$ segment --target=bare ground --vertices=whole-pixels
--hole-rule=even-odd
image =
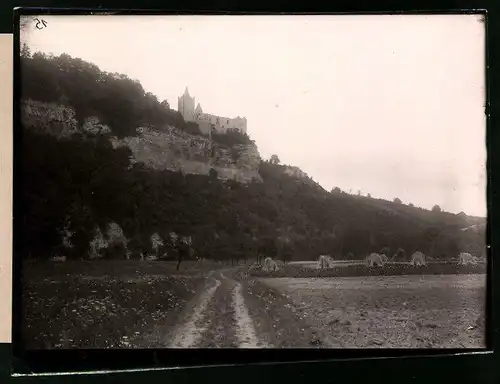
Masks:
[[[268,346],[276,348],[295,348],[338,347],[335,342],[326,334],[302,317],[303,316],[295,307],[293,302],[277,290],[271,288],[266,285],[261,283],[254,279],[249,279],[243,283],[243,296],[248,307],[249,311],[249,316],[253,319],[256,330],[260,337]]]
[[[170,347],[245,348],[375,348],[484,348],[485,275],[435,275],[304,278],[256,278],[235,269],[200,263],[185,266],[178,272],[173,265],[163,262],[99,262],[89,263],[45,264],[26,270],[24,286],[24,334],[27,348],[166,348]]]
[[[283,278],[269,279],[261,279],[261,283],[290,297],[299,313],[311,324],[322,330],[339,343],[342,348],[485,348],[484,332],[485,286],[485,275],[444,275],[442,276],[385,276],[354,278],[316,279]]]
[[[200,348],[234,348],[238,347],[238,340],[235,329],[232,325],[234,321],[235,312],[232,300],[231,293],[235,286],[234,282],[227,279],[221,279],[220,289],[218,289],[207,309],[207,316],[205,320],[205,327],[208,329],[202,341],[199,345]]]
[[[192,308],[192,313],[188,313],[185,318],[184,321],[174,328],[171,337],[171,341],[167,346],[171,348],[181,348],[196,347],[204,335],[210,323],[207,315],[207,307],[212,300],[221,283],[220,280],[213,279],[213,284],[202,292],[197,299],[196,304]]]
[[[193,311],[187,311],[183,323],[176,327],[170,337],[174,341],[171,345],[176,347],[175,340],[182,340],[187,335],[195,334],[199,337],[191,343],[185,343],[182,347],[191,347],[240,348],[255,348],[264,347],[268,345],[258,337],[254,325],[254,321],[250,316],[244,299],[241,293],[241,284],[231,277],[227,277],[224,273],[231,273],[227,270],[210,274],[210,279],[214,281],[213,291],[208,291],[210,298],[203,294],[194,300]],[[209,303],[204,307],[203,302]]]
[[[235,282],[232,292],[232,300],[234,311],[234,318],[236,325],[236,334],[240,348],[255,348],[268,346],[265,342],[261,342],[257,336],[253,321],[249,314],[242,292],[242,286],[239,282]]]

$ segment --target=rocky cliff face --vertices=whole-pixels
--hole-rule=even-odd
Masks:
[[[224,147],[201,136],[192,135],[173,127],[168,126],[158,130],[152,127],[138,127],[137,135],[119,139],[110,135],[110,140],[114,147],[126,146],[131,149],[133,156],[130,162],[142,162],[152,169],[178,171],[185,173],[208,175],[212,167],[217,173],[219,178],[235,180],[244,183],[252,181],[262,181],[259,173],[260,155],[255,145],[237,145],[230,148]],[[80,127],[77,121],[74,109],[67,106],[30,100],[24,100],[21,106],[21,119],[24,127],[55,136],[59,138],[68,137],[77,132],[85,132],[89,134],[110,134],[110,128],[100,123],[98,118],[94,116],[89,116]]]
[[[309,185],[323,189],[319,184],[311,179],[308,174],[303,171],[299,168],[295,166],[285,165],[283,165],[282,168],[284,173],[292,177],[293,177],[302,182]]]
[[[225,148],[211,141],[207,138],[188,134],[173,127],[166,127],[161,131],[146,127],[139,127],[137,136],[122,139],[112,138],[113,146],[127,146],[131,149],[135,161],[142,162],[154,169],[162,170],[181,171],[185,173],[208,175],[212,168],[216,170],[219,178],[230,179],[245,183],[253,180],[257,181],[261,180],[259,173],[260,156],[256,145],[238,145],[231,148]]]
[[[283,168],[284,173],[290,176],[298,178],[307,179],[310,177],[298,167],[285,165]]]
[[[64,137],[69,137],[74,133],[78,132],[78,124],[75,118],[75,112],[73,108],[61,105],[50,103],[45,103],[32,100],[25,100],[21,102],[21,120],[24,127],[27,128],[32,129],[40,133],[50,134],[59,138]]]

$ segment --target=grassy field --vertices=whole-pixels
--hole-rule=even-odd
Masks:
[[[344,348],[485,348],[485,329],[484,318],[486,274],[477,275],[469,274],[459,276],[455,275],[437,276],[388,276],[344,277],[336,279],[290,278],[261,278],[257,279],[260,284],[280,293],[292,302],[296,314],[313,328],[319,330],[331,340],[330,344]]]
[[[258,268],[249,270],[249,275],[255,277],[295,277],[300,278],[311,277],[339,277],[362,276],[383,276],[406,275],[438,275],[477,274],[486,273],[486,264],[482,264],[462,266],[452,262],[433,262],[421,267],[414,267],[407,263],[393,263],[389,262],[382,267],[368,267],[360,262],[348,261],[336,263],[333,268],[322,270],[317,269],[316,264],[312,262],[297,262],[281,265],[279,270],[274,272],[265,272]]]
[[[134,347],[132,337],[140,337],[143,331],[159,321],[167,328],[176,323],[179,314],[188,301],[192,299],[205,283],[207,270],[218,268],[217,264],[206,262],[200,263],[184,262],[179,271],[175,271],[175,263],[164,262],[116,261],[69,261],[64,263],[53,263],[47,262],[25,263],[23,277],[23,333],[25,346],[30,349],[53,348],[121,348]]]

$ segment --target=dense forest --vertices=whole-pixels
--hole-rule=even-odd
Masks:
[[[37,52],[32,54],[27,46],[23,45],[21,52],[21,94],[23,99],[30,99],[45,102],[59,103],[70,106],[75,109],[77,121],[82,124],[85,118],[91,116],[97,116],[102,124],[111,127],[113,135],[120,137],[136,135],[136,128],[143,126],[152,126],[161,131],[164,126],[169,125],[195,135],[201,135],[198,124],[191,122],[185,122],[182,116],[178,111],[171,109],[170,104],[165,100],[160,102],[156,95],[145,91],[139,81],[130,79],[127,75],[102,71],[95,65],[78,58],[74,58],[66,54],[55,56]],[[213,139],[222,145],[229,146],[236,144],[246,144],[251,142],[250,138],[245,134],[237,132],[230,132],[225,135],[213,135]]]
[[[363,258],[368,252],[382,251],[403,259],[418,249],[437,258],[454,258],[459,251],[468,251],[480,256],[485,248],[484,231],[459,231],[464,227],[483,222],[483,219],[412,207],[401,203],[348,194],[337,189],[329,192],[316,185],[285,174],[278,161],[261,161],[260,171],[263,181],[246,184],[218,179],[215,171],[206,176],[152,170],[139,163],[130,166],[131,151],[127,148],[114,149],[107,138],[78,135],[61,139],[27,130],[23,130],[20,184],[16,193],[22,206],[21,225],[23,244],[19,251],[23,257],[44,258],[63,253],[72,258],[86,257],[96,226],[104,232],[110,222],[118,223],[128,241],[133,258],[144,250],[159,252],[151,243],[152,233],[168,240],[170,232],[192,237],[193,247],[198,257],[221,260],[254,258],[258,255],[277,257],[284,260],[317,258],[319,254],[326,253],[342,258]],[[140,83],[123,75],[101,72],[97,66],[66,55],[54,57],[37,53],[33,55],[24,46],[22,56],[22,98],[70,105],[75,108],[80,124],[88,115],[95,115],[118,136],[136,135],[135,128],[145,124],[158,128],[169,125],[197,135],[196,125],[186,124],[181,115],[143,89]],[[249,136],[235,134],[218,138],[229,145],[251,141]],[[65,247],[61,239],[64,227],[73,233],[71,249]],[[124,251],[108,252],[107,257],[124,258]]]

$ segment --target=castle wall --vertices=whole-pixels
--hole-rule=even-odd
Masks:
[[[230,118],[213,115],[211,114],[201,113],[196,115],[196,121],[205,125],[205,126],[209,125],[214,127],[217,133],[226,133],[230,130],[234,129],[246,134],[246,120],[242,118]]]
[[[201,132],[208,131],[209,126],[214,128],[217,133],[222,134],[226,133],[229,130],[237,130],[243,133],[247,133],[247,122],[245,118],[238,117],[236,118],[231,118],[219,116],[201,112],[202,113],[195,112],[195,98],[185,94],[179,97],[178,98],[178,110],[183,116],[185,121],[194,121],[203,126],[203,129],[200,125]]]

